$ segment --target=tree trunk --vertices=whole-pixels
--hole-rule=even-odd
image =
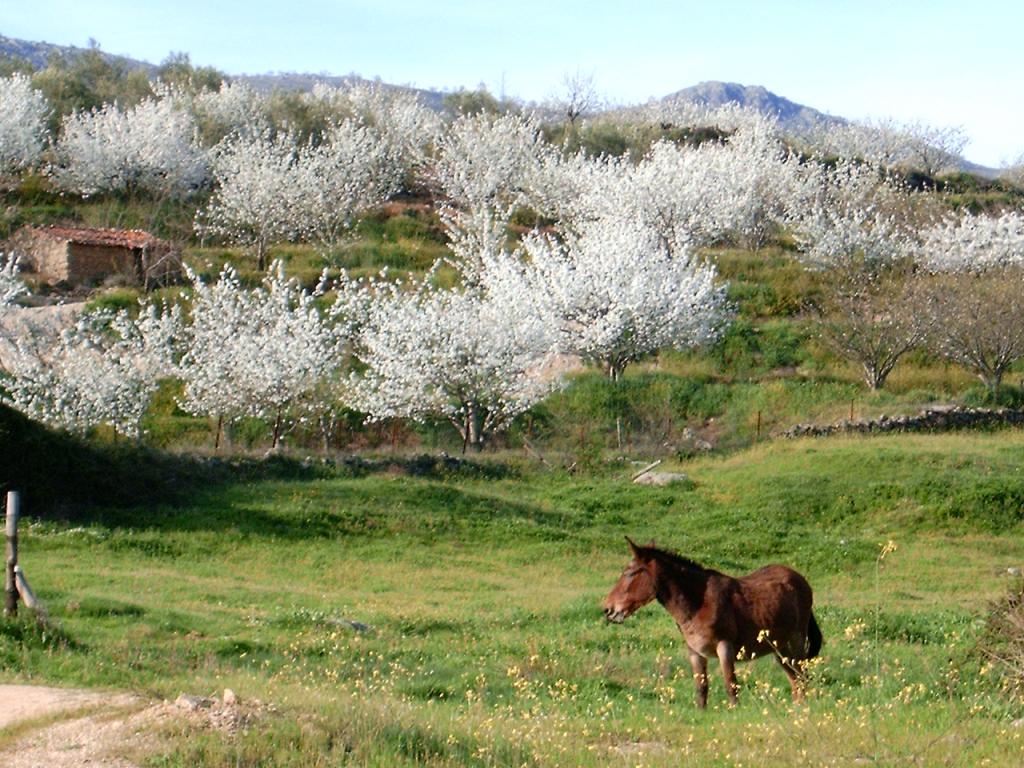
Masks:
[[[979,372],[979,377],[987,388],[991,398],[994,402],[1000,390],[1003,371],[998,370],[986,372]]]
[[[264,272],[267,266],[266,261],[268,247],[266,241],[261,238],[257,243],[257,267],[260,272]]]
[[[280,441],[282,420],[282,409],[279,405],[277,409],[273,430],[272,441],[272,450],[277,450]]]

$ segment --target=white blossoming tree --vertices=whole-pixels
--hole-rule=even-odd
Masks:
[[[85,196],[103,192],[132,193],[140,191],[173,197],[185,196],[200,188],[208,178],[207,154],[200,145],[195,120],[186,106],[168,93],[164,98],[150,98],[127,110],[111,103],[94,110],[77,112],[65,118],[56,149],[58,161],[54,169],[55,179],[61,188]]]
[[[933,126],[917,121],[901,123],[891,119],[881,119],[816,125],[801,138],[815,154],[861,161],[883,168],[920,171],[931,176],[957,169],[962,161],[961,154],[968,140],[962,126],[943,127]]]
[[[150,304],[134,319],[124,310],[115,313],[104,311],[80,315],[73,325],[55,334],[29,326],[14,342],[15,351],[8,360],[7,403],[30,417],[52,426],[83,433],[104,424],[109,425],[116,433],[133,437],[138,435],[140,421],[160,380],[170,375],[174,337],[181,317],[176,310],[160,311]]]
[[[50,110],[45,97],[31,86],[31,82],[26,75],[18,73],[6,78],[0,78],[0,173],[12,173],[34,165],[38,160],[45,146],[47,135],[47,118]]]
[[[181,407],[191,414],[213,417],[218,422],[216,447],[219,443],[222,423],[247,416],[262,419],[272,424],[272,445],[276,449],[300,401],[315,392],[325,379],[329,378],[341,357],[339,347],[343,340],[314,304],[317,294],[306,291],[294,280],[286,279],[281,262],[273,263],[262,286],[245,288],[232,268],[226,266],[216,283],[207,284],[194,274],[190,274],[192,301],[189,321],[183,326],[180,340],[182,353],[177,375],[185,383]]]
[[[0,372],[5,371],[4,356],[12,342],[12,333],[9,327],[9,319],[14,311],[15,303],[18,298],[28,293],[27,287],[20,278],[18,274],[18,259],[14,256],[0,253]]]
[[[654,229],[616,218],[596,221],[564,244],[536,233],[524,240],[525,263],[490,262],[483,282],[494,295],[506,296],[502,304],[515,299],[511,293],[519,293],[518,301],[556,328],[559,350],[599,364],[612,379],[618,379],[629,364],[663,348],[690,349],[712,341],[729,317],[724,286],[716,283],[715,266],[694,256],[685,240],[669,241]]]
[[[832,167],[807,164],[804,190],[792,200],[789,223],[806,267],[829,273],[817,306],[822,337],[837,353],[859,366],[866,384],[873,390],[881,389],[899,360],[924,341],[930,324],[927,293],[920,288],[919,277],[910,264],[924,197],[910,192],[877,167],[854,161],[841,161]]]
[[[292,191],[291,203],[296,228],[304,237],[317,243],[326,254],[330,254],[353,224],[358,213],[383,202],[400,189],[402,182],[402,167],[388,152],[387,148],[371,130],[350,120],[332,126],[319,144],[304,146],[298,153],[290,172],[289,187]]]
[[[263,133],[258,135],[231,135],[214,149],[212,165],[215,189],[206,207],[196,214],[196,228],[202,233],[211,233],[245,245],[255,253],[257,268],[261,271],[266,269],[267,252],[271,244],[294,236],[302,228],[296,203],[297,195],[294,168],[299,150],[294,137],[289,134],[272,135]]]
[[[28,292],[27,287],[18,275],[18,259],[13,255],[0,253],[0,313],[13,304],[16,299]]]
[[[868,265],[883,265],[906,259],[912,247],[917,223],[917,210],[924,197],[912,194],[897,182],[874,167],[853,161],[842,161],[831,168],[811,163],[804,167],[803,189],[791,198],[787,221],[805,262],[812,267],[835,267],[858,259]]]
[[[222,81],[218,90],[205,90],[195,95],[191,102],[191,108],[202,136],[209,144],[215,144],[232,134],[260,135],[270,128],[265,108],[265,98],[243,83]]]
[[[949,218],[923,232],[917,255],[919,263],[930,273],[931,325],[929,341],[933,351],[967,368],[981,380],[993,397],[997,395],[1007,371],[1024,356],[1024,215],[1018,212],[1007,212],[997,216],[964,214],[958,218]]]
[[[705,245],[728,239],[739,239],[756,248],[764,244],[773,227],[784,219],[791,199],[802,188],[797,166],[779,140],[774,121],[764,118],[745,123],[723,142],[705,142],[695,147],[661,140],[635,165],[628,158],[587,162],[579,158],[546,163],[543,177],[550,197],[561,197],[560,211],[564,224],[577,230],[594,219],[619,217],[640,222],[661,234],[667,243],[687,241],[693,245]]]
[[[430,179],[445,199],[440,213],[449,235],[466,279],[472,282],[479,265],[475,260],[478,256],[499,254],[505,249],[507,228],[515,211],[533,200],[530,193],[533,180],[542,170],[545,158],[555,150],[544,142],[539,126],[535,120],[510,114],[497,116],[481,113],[456,119],[438,141],[437,156],[428,171]]]
[[[544,363],[554,344],[550,324],[529,308],[529,302],[511,303],[496,300],[479,291],[438,290],[423,282],[404,290],[401,285],[377,283],[375,296],[366,306],[365,323],[356,338],[355,353],[365,370],[352,376],[353,405],[374,420],[397,418],[421,420],[431,416],[447,418],[459,432],[464,445],[479,450],[494,432],[507,426],[514,417],[542,399],[557,385],[557,379],[544,373]]]
[[[345,89],[344,98],[354,118],[371,130],[379,139],[393,172],[409,175],[422,170],[430,149],[442,132],[442,123],[438,113],[426,107],[415,93],[397,88],[362,82]]]

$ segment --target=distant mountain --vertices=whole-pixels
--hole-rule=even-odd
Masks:
[[[42,68],[46,66],[51,56],[56,55],[72,60],[92,49],[73,46],[64,46],[43,42],[34,42],[10,38],[0,35],[0,58],[14,58],[26,61],[35,68]],[[129,69],[143,69],[152,74],[158,69],[157,65],[125,56],[115,55],[100,50],[102,57],[112,63],[118,63]]]
[[[688,102],[714,108],[733,103],[777,117],[783,128],[788,130],[799,131],[815,125],[834,123],[838,124],[847,123],[845,119],[827,114],[777,95],[762,86],[748,86],[740,84],[715,81],[708,81],[680,90],[664,97],[659,101],[666,103]]]

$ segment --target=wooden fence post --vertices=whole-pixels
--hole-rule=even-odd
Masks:
[[[18,555],[17,525],[20,514],[20,493],[16,491],[9,491],[7,495],[5,528],[6,532],[6,567],[5,590],[5,616],[13,616],[17,615],[18,592],[15,571]]]

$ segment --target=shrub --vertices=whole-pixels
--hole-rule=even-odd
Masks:
[[[980,644],[981,652],[996,669],[1002,678],[1003,688],[1012,698],[1019,700],[1024,699],[1024,580],[1019,578],[1002,599],[992,605],[987,620],[985,632]]]

